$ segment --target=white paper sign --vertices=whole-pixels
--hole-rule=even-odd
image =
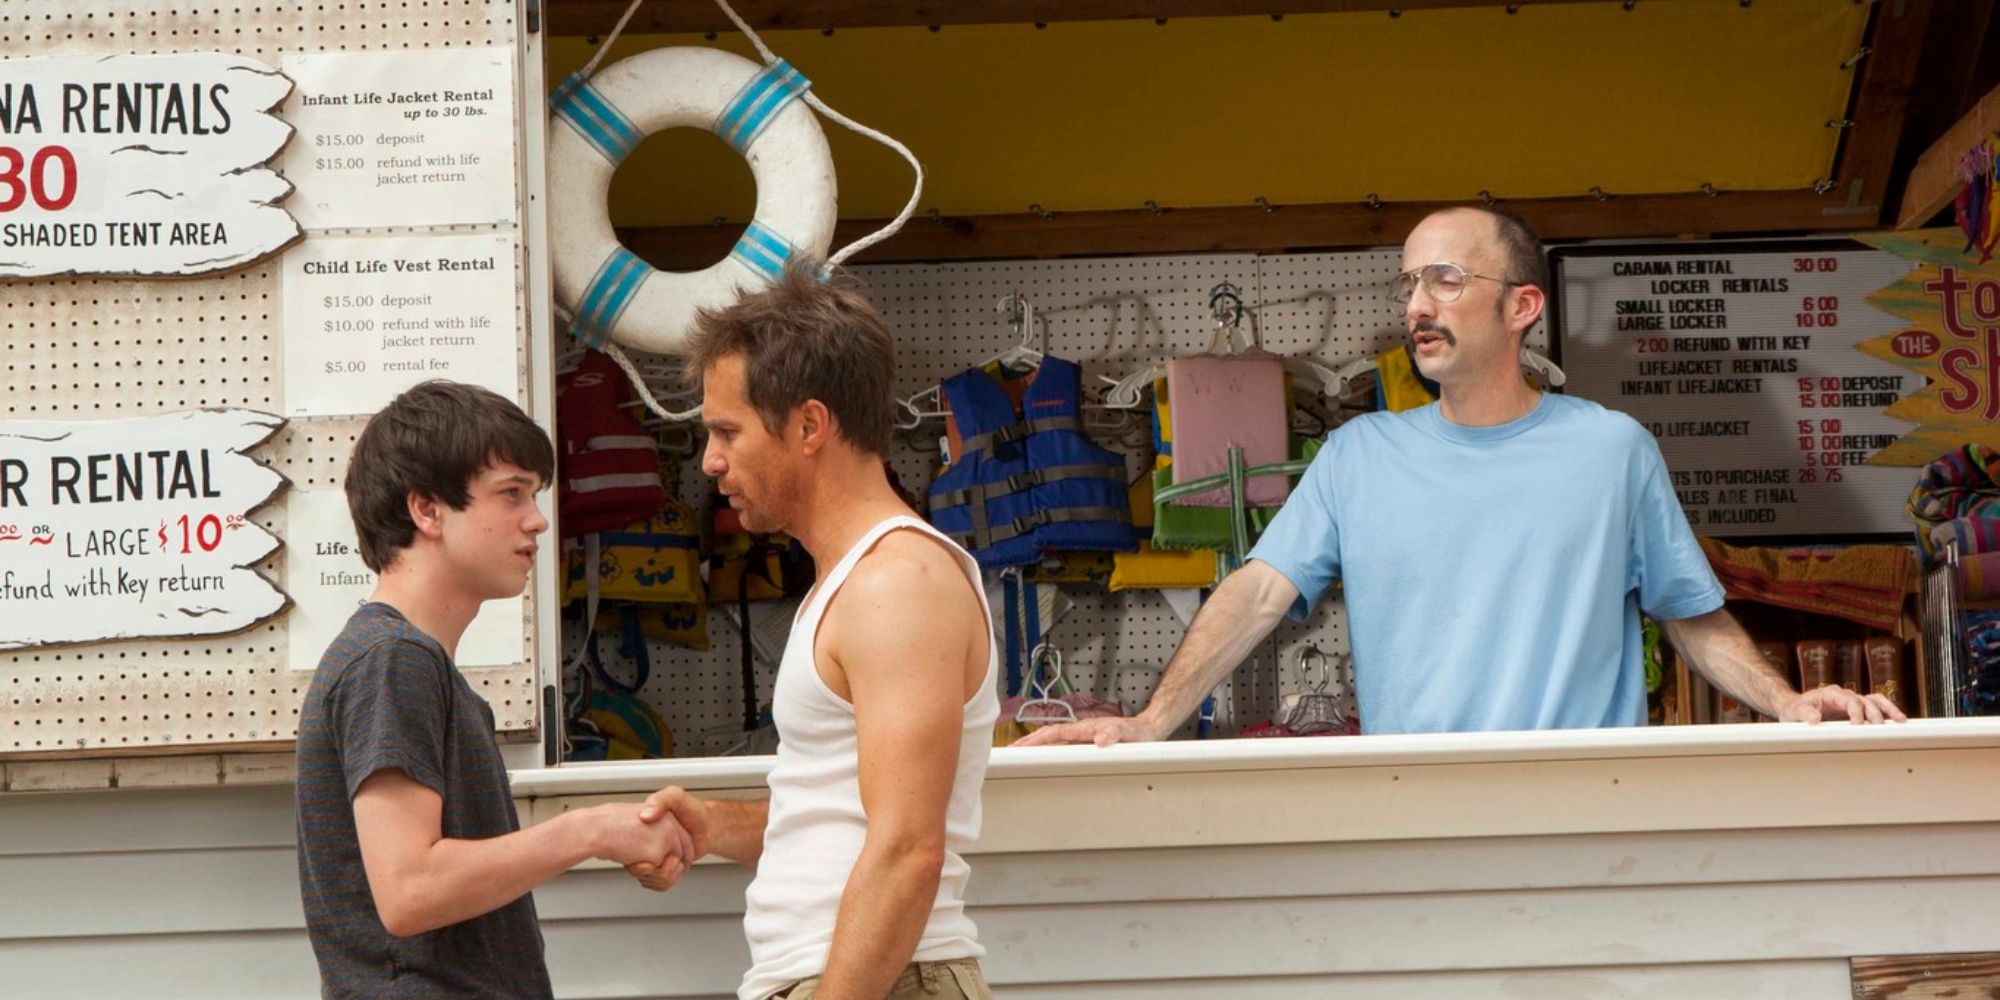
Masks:
[[[290,668],[297,670],[315,670],[324,652],[359,605],[368,599],[376,584],[376,576],[362,562],[345,494],[339,491],[294,491],[287,499],[287,536],[286,583],[295,605],[287,618]],[[524,598],[486,601],[461,638],[454,660],[460,666],[514,665],[525,662]]]
[[[250,567],[279,547],[278,539],[245,517],[289,484],[284,477],[242,454],[281,428],[283,420],[255,411],[234,409],[193,411],[126,420],[80,422],[0,421],[0,650],[114,639],[215,635],[247,628],[282,610],[288,599]]]
[[[517,220],[513,51],[502,46],[446,49],[311,53],[286,56],[280,63],[298,86],[284,113],[300,134],[283,159],[284,174],[299,188],[291,208],[308,229],[513,223]]]
[[[511,400],[519,398],[519,375],[515,243],[512,233],[478,233],[415,237],[313,238],[283,257],[285,412],[293,416],[351,415],[373,413],[410,386],[434,377],[482,385]]]
[[[81,274],[201,274],[237,267],[270,255],[299,237],[300,227],[277,202],[291,192],[286,180],[262,164],[276,155],[292,133],[288,125],[268,112],[283,100],[291,83],[267,64],[234,55],[202,54],[96,57],[67,56],[0,59],[0,277]]]

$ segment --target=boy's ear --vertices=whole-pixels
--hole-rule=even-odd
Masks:
[[[441,537],[442,514],[443,504],[435,498],[413,491],[406,496],[407,511],[418,534],[428,538],[436,539]]]

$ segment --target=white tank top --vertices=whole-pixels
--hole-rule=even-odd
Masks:
[[[901,529],[917,530],[938,540],[954,554],[979,597],[989,649],[986,675],[977,693],[964,704],[956,775],[946,815],[945,859],[930,917],[911,961],[942,961],[983,956],[974,925],[963,906],[970,869],[960,853],[978,837],[981,824],[980,795],[999,709],[996,687],[999,656],[991,641],[990,615],[975,559],[925,522],[901,515],[875,525],[842,558],[806,602],[792,628],[775,683],[773,713],[780,739],[777,761],[768,778],[771,798],[762,856],[746,896],[745,928],[753,962],[739,990],[740,1000],[762,1000],[788,984],[825,972],[840,900],[865,840],[866,824],[858,783],[857,740],[853,705],[829,690],[816,668],[812,650],[824,611],[861,558],[887,533]]]

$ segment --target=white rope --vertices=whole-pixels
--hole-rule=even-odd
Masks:
[[[607,341],[601,351],[612,359],[627,376],[630,384],[641,402],[652,412],[668,422],[679,423],[698,420],[702,411],[700,404],[683,411],[669,410],[658,400],[644,376],[623,349],[614,341]],[[565,324],[572,322],[568,312],[559,305],[554,310]]]
[[[597,66],[645,0],[632,0],[624,13],[596,52],[582,69],[583,76],[587,78],[593,75]]]
[[[826,117],[857,133],[872,139],[896,151],[911,165],[914,175],[913,189],[910,198],[898,215],[882,228],[842,248],[831,255],[828,262],[830,266],[838,266],[854,255],[893,236],[914,215],[923,194],[924,170],[912,152],[900,142],[878,131],[858,123],[831,108],[810,89],[803,96],[808,105]],[[715,0],[723,12],[751,42],[767,65],[778,62],[779,58],[765,45],[760,37],[737,13],[726,0]]]
[[[685,422],[698,419],[702,411],[701,405],[697,405],[685,411],[672,411],[665,408],[654,396],[635,364],[616,342],[607,341],[603,351],[626,373],[633,387],[649,410],[668,422]]]

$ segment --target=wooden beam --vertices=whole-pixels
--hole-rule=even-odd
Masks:
[[[1476,7],[1505,8],[1504,0],[1194,0],[932,0],[737,0],[731,4],[754,29],[763,30],[962,25],[1000,23],[1028,24],[1073,21],[1372,12],[1393,16],[1424,10]],[[639,35],[733,30],[712,0],[648,0],[625,30]],[[552,35],[587,36],[608,33],[628,6],[628,0],[547,0],[547,30]],[[1581,3],[1593,0],[1518,0],[1517,7]]]
[[[1910,92],[1917,75],[1933,0],[1902,0],[1875,5],[1860,85],[1855,95],[1849,117],[1853,124],[1847,129],[1836,163],[1837,192],[1850,207],[1870,207],[1875,215],[1865,222],[1852,221],[1848,224],[1865,228],[1881,221],[1884,215],[1898,147],[1906,119]]]
[[[2000,982],[2000,952],[1855,958],[1850,961],[1853,1000],[1966,1000],[1994,996],[1995,984]]]
[[[1957,173],[1958,160],[1988,135],[2000,129],[2000,86],[1996,86],[1921,154],[1904,183],[1895,229],[1909,229],[1924,225],[1935,215],[1952,202],[1964,185]]]
[[[898,235],[858,256],[856,263],[1035,258],[1129,254],[1343,248],[1396,245],[1425,214],[1455,202],[1276,206],[1269,212],[1257,206],[1105,211],[912,219]],[[1836,194],[1801,191],[1719,193],[1536,199],[1504,202],[1547,239],[1571,239],[1847,230],[1873,225],[1873,218],[1842,212]],[[742,229],[738,224],[710,226],[623,228],[619,236],[633,252],[660,268],[698,271],[727,254]],[[834,239],[837,247],[878,228],[880,219],[842,221]]]

